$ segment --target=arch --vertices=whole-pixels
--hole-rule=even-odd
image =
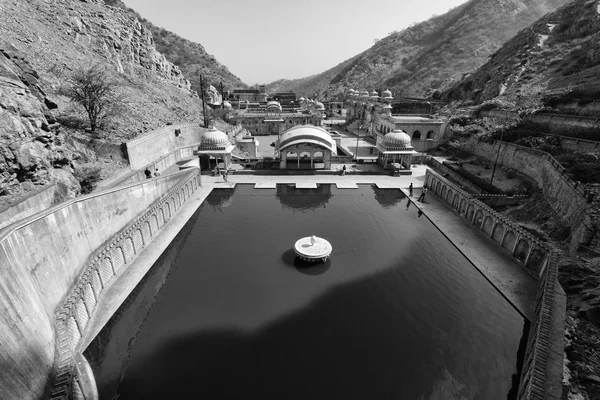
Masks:
[[[91,284],[94,291],[95,297],[98,299],[102,291],[103,285],[100,276],[100,271],[98,270],[94,270],[91,275]]]
[[[166,201],[168,202],[165,202],[166,206],[166,212],[169,217],[172,215],[172,210],[171,206],[170,201]]]
[[[546,253],[539,249],[540,248],[535,247],[532,251],[526,266],[533,272],[537,275],[540,273],[546,257]]]
[[[122,247],[125,259],[125,263],[129,263],[133,260],[135,256],[135,252],[134,243],[131,237],[126,237],[123,242],[123,247]]]
[[[96,297],[94,291],[90,282],[88,282],[84,287],[83,293],[86,307],[87,307],[88,313],[90,315],[92,314],[94,309],[95,309],[96,303]]]
[[[426,139],[428,139],[433,140],[434,136],[434,131],[430,130],[431,131],[428,131],[426,135]]]
[[[451,200],[454,194],[455,193],[451,190],[453,189],[448,189],[448,191],[445,199],[443,199],[447,202],[445,203],[452,204],[451,201]]]
[[[180,193],[182,202],[186,202],[185,201],[187,198],[184,188],[181,188]]]
[[[190,188],[188,184],[187,183],[184,187],[186,196],[188,199],[190,195]]]
[[[125,260],[122,248],[120,247],[116,247],[113,249],[112,256],[112,260],[115,272],[115,274],[119,272],[123,267],[125,263]]]
[[[181,205],[181,201],[180,197],[179,192],[176,192],[175,195],[175,210],[177,210]]]
[[[76,321],[73,315],[68,317],[66,324],[66,329],[69,342],[71,348],[74,349],[81,338],[81,333],[78,326]]]
[[[488,216],[486,216],[484,220],[483,226],[483,230],[487,235],[491,236],[493,227],[494,227],[494,221],[492,217]]]
[[[159,228],[163,226],[165,222],[165,218],[163,209],[162,207],[158,209],[158,226]]]
[[[135,253],[139,253],[144,246],[144,241],[142,231],[141,229],[135,229],[133,235],[133,239],[134,251]]]
[[[467,202],[466,199],[462,198],[460,201],[459,209],[459,213],[462,215],[466,215]]]
[[[502,238],[504,234],[504,225],[501,223],[497,223],[493,229],[492,236],[492,238],[496,243],[501,244]]]
[[[469,221],[473,222],[473,218],[475,213],[475,207],[471,204],[469,204],[467,208],[466,215],[466,216]]]
[[[324,155],[322,151],[317,151],[313,153],[313,159],[323,159],[324,157]]]
[[[459,208],[459,202],[460,198],[458,194],[459,193],[455,193],[452,202],[452,207],[456,210],[460,209]]]
[[[502,242],[502,247],[510,252],[514,249],[515,243],[517,237],[514,231],[507,229],[506,234],[505,232],[504,238]]]
[[[521,238],[522,239],[519,239],[516,247],[515,250],[514,256],[522,263],[526,262],[528,252],[530,247],[530,243],[525,239]]]
[[[151,215],[150,219],[151,233],[153,234],[158,231],[159,227],[159,222],[157,214],[156,213]]]
[[[144,244],[145,246],[151,240],[152,236],[152,231],[151,226],[149,221],[147,220],[142,223],[142,236]]]
[[[473,221],[473,224],[479,227],[481,227],[481,226],[483,222],[483,213],[481,210],[477,210],[475,214],[475,217]]]
[[[81,330],[82,331],[84,330],[87,325],[89,318],[88,312],[85,306],[84,300],[80,296],[75,303],[74,308],[75,306],[74,314]]]
[[[441,182],[439,181],[437,181],[435,193],[439,195],[440,194]]]
[[[412,137],[413,140],[417,140],[421,139],[421,132],[418,130],[417,130],[413,132]]]
[[[447,188],[445,185],[442,186],[441,195],[440,198],[441,196],[442,200],[444,200],[446,196]]]
[[[113,278],[115,273],[112,261],[110,258],[107,257],[102,260],[99,271],[100,273],[100,277],[102,282],[102,286],[105,287],[108,283]]]

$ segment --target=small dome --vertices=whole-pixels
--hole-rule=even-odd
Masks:
[[[276,101],[269,101],[266,106],[266,110],[269,111],[281,111],[282,109],[280,103]]]
[[[351,90],[350,88],[348,92],[351,94],[354,94],[356,91],[355,90],[351,88]]]
[[[392,98],[392,94],[390,90],[388,89],[386,89],[382,94],[382,98],[386,99],[388,98]]]
[[[360,96],[365,97],[369,97],[369,92],[366,90],[364,90],[360,92]]]
[[[306,100],[304,97],[302,97],[298,100],[302,102]]]
[[[370,97],[374,98],[378,98],[379,96],[376,90],[374,90],[371,92],[371,96]]]
[[[212,126],[209,130],[204,132],[201,137],[201,146],[217,146],[221,147],[229,145],[229,140],[228,136],[224,132],[220,131],[213,127]]]
[[[403,131],[399,129],[395,129],[384,136],[383,140],[386,147],[404,148],[408,147],[412,148],[411,143],[411,139],[409,135]]]
[[[223,106],[224,104],[224,108],[229,110],[232,109],[232,106],[230,102],[228,101],[224,101]]]
[[[316,111],[317,110],[325,110],[325,108],[323,104],[323,103],[317,101],[315,104]]]
[[[391,110],[393,108],[390,104],[386,104],[382,107],[385,110],[389,110],[387,109]]]

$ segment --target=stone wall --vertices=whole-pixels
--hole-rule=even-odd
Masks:
[[[197,188],[197,170],[187,170],[138,183],[85,196],[66,202],[14,224],[0,232],[0,334],[3,344],[0,348],[0,399],[38,399],[45,392],[55,361],[55,350],[74,349],[76,344],[62,339],[64,331],[73,333],[73,322],[82,326],[82,320],[69,319],[70,314],[62,312],[66,323],[55,328],[55,314],[80,286],[82,277],[87,275],[92,281],[93,293],[86,289],[85,296],[91,302],[90,294],[96,295],[109,275],[105,259],[95,257],[110,251],[121,251],[120,264],[114,260],[108,267],[114,271],[123,267],[140,248],[140,232],[147,232],[147,226],[134,225],[144,218],[151,218],[150,229],[165,222],[181,201]],[[84,318],[82,311],[89,312],[89,305],[74,302],[79,318]],[[96,265],[103,275],[89,271],[91,265]],[[118,232],[127,232],[134,237],[114,235]],[[184,179],[186,187],[179,189]],[[56,340],[57,331],[60,340]]]
[[[53,205],[58,203],[64,199],[66,189],[61,186],[63,185],[54,183],[43,187],[35,191],[31,192],[14,202],[8,207],[0,207],[0,229],[1,229],[17,221],[30,216],[46,209]]]
[[[564,324],[566,305],[566,296],[558,281],[558,257],[543,244],[513,222],[467,194],[452,183],[433,171],[426,170],[426,183],[430,190],[460,215],[479,228],[499,246],[510,254],[526,268],[539,282],[534,315],[531,324],[519,385],[518,400],[561,400],[561,389],[564,345]]]
[[[542,190],[549,204],[562,220],[571,227],[579,225],[584,217],[587,207],[583,186],[571,180],[564,169],[555,159],[545,152],[505,142],[496,141],[486,142],[472,139],[465,143],[465,149],[490,160],[494,160],[499,151],[498,163],[502,165],[519,171],[535,180]]]
[[[474,225],[506,252],[516,259],[532,276],[539,278],[543,272],[543,268],[549,251],[545,244],[541,242],[528,232],[505,216],[492,209],[437,173],[427,169],[425,183],[431,192],[434,193],[460,215]]]
[[[168,126],[158,129],[126,143],[127,153],[132,170],[138,170],[143,168],[176,149],[187,146],[200,143],[201,135],[206,129],[201,127],[196,123],[187,123]]]

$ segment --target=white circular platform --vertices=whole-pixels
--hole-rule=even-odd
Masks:
[[[321,261],[325,262],[332,252],[332,245],[325,239],[313,236],[311,237],[305,237],[298,240],[295,244],[294,249],[297,256],[306,261]]]

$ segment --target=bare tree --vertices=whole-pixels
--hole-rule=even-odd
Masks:
[[[91,131],[95,132],[96,128],[100,127],[104,119],[118,112],[123,104],[123,100],[117,95],[116,90],[118,86],[118,82],[112,78],[107,70],[97,65],[89,67],[80,67],[75,70],[71,77],[70,85],[64,90],[64,94],[70,98],[72,102],[76,103],[83,107],[87,114],[90,125]]]

